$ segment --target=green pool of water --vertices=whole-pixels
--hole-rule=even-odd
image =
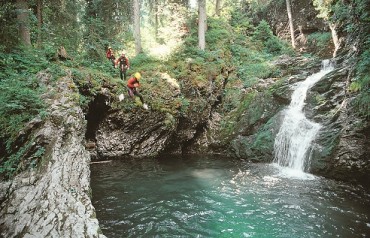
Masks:
[[[199,156],[197,157],[170,157],[155,159],[148,159],[113,161],[109,163],[91,165],[91,173],[92,198],[103,233],[108,237],[256,237],[260,238],[293,237],[370,237],[370,196],[360,188],[306,174],[292,174],[272,164],[253,164],[238,160]]]

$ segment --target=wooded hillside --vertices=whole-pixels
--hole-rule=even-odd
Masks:
[[[212,80],[226,80],[222,105],[223,118],[227,118],[229,113],[234,113],[233,120],[237,120],[240,109],[240,102],[248,101],[251,94],[247,97],[242,93],[254,87],[260,79],[279,76],[281,69],[272,67],[270,62],[280,55],[304,54],[309,57],[319,57],[331,55],[341,49],[349,49],[349,45],[354,42],[356,48],[352,71],[355,80],[350,82],[349,92],[359,94],[354,105],[363,116],[370,116],[369,79],[369,18],[367,8],[369,4],[368,0],[345,1],[339,0],[302,2],[298,0],[261,1],[263,0],[243,1],[220,0],[214,1],[192,1],[144,0],[140,1],[96,0],[77,1],[65,0],[39,0],[35,1],[18,0],[14,1],[3,1],[0,8],[1,42],[0,64],[1,114],[0,124],[1,136],[0,140],[1,164],[1,171],[11,174],[19,169],[18,165],[24,157],[40,157],[43,153],[43,147],[29,153],[26,146],[18,148],[21,133],[27,123],[35,118],[47,118],[46,105],[41,101],[46,88],[34,77],[38,72],[45,71],[50,72],[55,80],[71,72],[81,82],[86,82],[86,77],[93,79],[93,91],[85,94],[80,90],[79,100],[82,108],[86,108],[92,99],[91,95],[104,84],[123,85],[116,70],[112,68],[105,55],[107,48],[112,47],[117,58],[124,51],[131,61],[131,74],[137,71],[144,74],[147,82],[143,87],[143,93],[151,100],[153,107],[159,110],[179,111],[185,114],[189,112],[194,102],[198,107],[207,103],[200,97],[192,99],[194,92],[200,94]],[[183,94],[174,101],[166,101],[166,91],[159,86],[158,75],[166,73],[179,82],[187,94]],[[223,126],[226,131],[232,131],[233,126],[225,122]]]

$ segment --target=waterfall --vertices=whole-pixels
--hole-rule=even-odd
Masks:
[[[326,74],[333,70],[333,67],[329,60],[323,60],[320,72],[311,75],[305,80],[297,84],[291,98],[291,102],[289,106],[283,110],[283,122],[277,135],[274,144],[274,151],[275,157],[273,162],[278,164],[279,166],[291,168],[291,169],[303,172],[308,170],[309,161],[310,161],[311,144],[320,129],[321,125],[307,119],[304,114],[303,109],[304,108],[307,91]]]

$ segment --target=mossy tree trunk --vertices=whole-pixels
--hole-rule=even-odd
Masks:
[[[40,47],[42,43],[42,23],[43,25],[42,10],[43,0],[37,0],[37,46]]]
[[[215,12],[216,16],[220,16],[220,10],[221,0],[216,0],[215,8]]]
[[[19,34],[21,42],[22,43],[25,45],[31,46],[30,30],[29,25],[29,21],[28,4],[27,0],[18,0],[16,1],[17,13],[17,19],[19,26]]]

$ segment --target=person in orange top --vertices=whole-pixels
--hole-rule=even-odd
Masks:
[[[122,53],[120,57],[116,60],[115,64],[118,65],[119,63],[120,74],[120,78],[125,81],[126,79],[126,73],[127,71],[130,67],[128,58],[126,57],[124,53]]]
[[[144,102],[144,100],[142,96],[138,91],[137,89],[140,85],[140,83],[139,81],[141,77],[141,74],[138,72],[136,72],[133,77],[130,78],[127,82],[128,93],[131,98],[133,98],[136,96],[138,96],[140,99],[142,103],[144,108],[147,109],[148,109],[147,103],[146,105]]]
[[[115,57],[113,51],[111,47],[108,47],[108,49],[106,53],[106,55],[107,59],[111,61],[114,68],[115,64]]]

